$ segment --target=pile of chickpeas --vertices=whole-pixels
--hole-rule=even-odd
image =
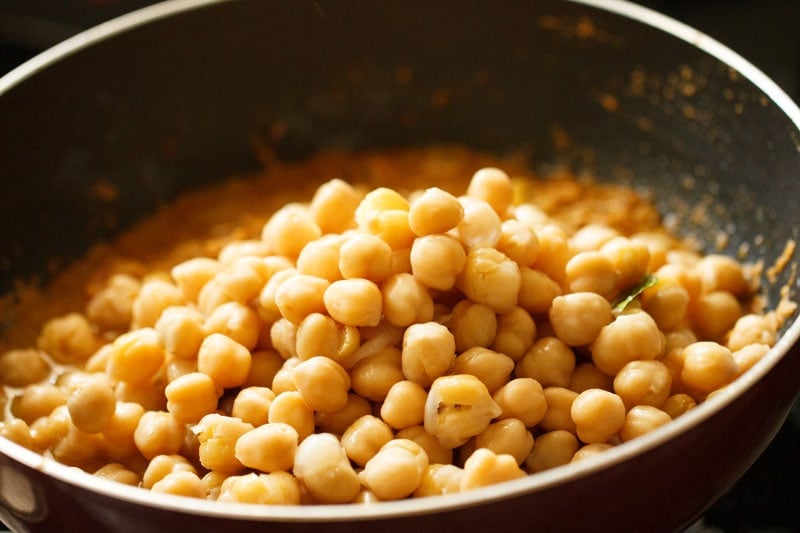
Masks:
[[[404,194],[388,187],[360,188],[336,178],[318,187],[309,202],[285,204],[268,219],[259,238],[232,240],[213,256],[188,258],[168,270],[140,276],[116,272],[88,301],[83,311],[48,320],[33,347],[8,350],[0,358],[0,375],[5,389],[6,415],[0,433],[19,444],[105,478],[155,491],[220,501],[271,504],[314,504],[382,501],[460,492],[529,475],[585,458],[642,435],[682,415],[746,371],[775,344],[779,322],[774,314],[753,310],[755,281],[742,263],[721,254],[700,255],[662,229],[626,233],[593,221],[572,230],[520,195],[517,182],[497,167],[484,167],[475,172],[461,197],[434,186]]]

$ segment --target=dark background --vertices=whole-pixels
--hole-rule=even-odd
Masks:
[[[767,74],[796,101],[800,104],[800,0],[636,0],[640,4],[658,10],[706,33],[736,51]],[[731,491],[690,528],[691,533],[722,532],[740,532],[779,533],[800,531],[800,402],[798,402],[790,418],[765,453]],[[0,0],[0,76],[39,52],[84,29],[124,13],[154,3],[146,0]],[[658,500],[654,505],[670,505]]]

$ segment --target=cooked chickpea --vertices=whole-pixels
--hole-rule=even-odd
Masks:
[[[367,462],[360,476],[365,486],[371,490],[381,500],[395,500],[404,498],[412,494],[419,487],[423,473],[429,465],[429,461],[425,452],[417,443],[406,439],[397,439],[388,442]]]
[[[537,229],[537,234],[539,241],[539,252],[532,268],[544,273],[559,284],[563,284],[565,277],[566,265],[571,257],[572,252],[569,246],[569,240],[565,232],[561,227],[554,224],[547,224],[542,227]]]
[[[266,323],[271,323],[283,318],[276,301],[276,294],[285,281],[297,275],[298,271],[294,268],[286,268],[274,273],[265,284],[259,294],[257,300],[257,311],[262,320]],[[209,309],[209,311],[216,307],[216,305]]]
[[[425,190],[423,194],[412,202],[409,209],[409,228],[418,236],[444,233],[459,225],[464,215],[464,209],[455,196],[436,187],[432,187]]]
[[[575,462],[591,458],[600,454],[614,447],[614,445],[609,443],[604,442],[602,443],[592,443],[582,446],[573,456],[570,462]]]
[[[506,454],[498,454],[488,448],[479,448],[467,459],[464,465],[462,478],[460,484],[460,491],[465,491],[523,477],[527,474],[521,469],[513,456]]]
[[[630,409],[625,417],[625,421],[619,433],[619,435],[623,442],[631,440],[671,421],[672,419],[667,413],[653,406],[645,405],[638,405]]]
[[[51,357],[58,363],[69,364],[85,361],[100,347],[101,343],[85,316],[77,313],[71,313],[64,316],[47,321],[42,328],[41,332],[36,341],[37,347]]]
[[[544,394],[544,390],[539,382],[531,378],[514,378],[493,393],[492,398],[501,409],[499,419],[515,418],[521,420],[526,427],[534,427],[542,420],[547,409],[547,405]]]
[[[426,431],[435,436],[445,448],[454,448],[460,446],[472,437],[483,432],[493,419],[500,415],[502,409],[495,403],[485,385],[477,377],[467,374],[457,374],[438,377],[430,387],[425,406],[424,425]]]
[[[261,237],[269,246],[270,251],[276,254],[296,259],[305,244],[320,237],[322,232],[309,211],[308,207],[295,203],[291,203],[284,206],[274,213],[263,227]]]
[[[509,312],[517,306],[518,296],[522,283],[519,265],[494,248],[475,248],[468,253],[463,271],[457,276],[456,285],[470,300],[477,303],[484,304],[497,313]]]
[[[574,351],[564,342],[556,337],[543,337],[536,341],[531,348],[516,364],[514,372],[516,377],[525,377],[535,379],[544,387],[554,386],[565,387],[569,385],[576,362]]]
[[[468,299],[463,299],[453,307],[446,325],[453,335],[456,343],[456,351],[462,352],[472,347],[488,347],[496,336],[497,328],[497,318],[494,311],[489,307],[483,304],[473,302]]]
[[[616,375],[626,363],[635,360],[645,360],[654,359],[662,353],[664,346],[664,338],[651,316],[645,312],[639,311],[621,314],[610,323],[603,327],[595,340],[590,346],[590,350],[594,364],[603,372],[610,376]]]
[[[358,348],[360,341],[360,334],[358,328],[354,326],[345,326],[340,324],[326,315],[319,313],[312,313],[304,318],[297,328],[295,339],[295,348],[298,356],[302,361],[318,355],[326,356],[343,365],[349,365],[350,360]]]
[[[491,394],[507,382],[514,368],[514,362],[510,357],[486,348],[476,346],[466,350],[457,356],[451,370],[454,374],[470,374],[480,378]]]
[[[222,481],[218,489],[219,493],[217,500],[224,502],[231,502],[274,505],[297,505],[301,503],[301,487],[296,478],[287,472],[278,471],[267,474],[259,474],[252,472],[248,474],[231,476]]]
[[[426,431],[422,425],[408,427],[397,431],[395,437],[398,439],[404,439],[412,441],[419,445],[425,452],[428,458],[430,464],[438,463],[439,464],[449,464],[453,462],[454,454],[452,449],[446,448],[439,442],[437,438]]]
[[[162,312],[170,306],[180,305],[184,303],[183,291],[176,285],[163,279],[155,278],[144,281],[132,303],[131,311],[132,315],[131,320],[132,328],[154,327]]]
[[[402,367],[402,350],[393,346],[387,346],[374,354],[359,361],[350,369],[351,385],[355,392],[371,401],[382,401],[393,384],[405,378]]]
[[[184,471],[179,472],[172,472],[156,483],[151,488],[152,491],[158,493],[165,493],[197,498],[205,498],[205,494],[200,477],[196,473]]]
[[[736,364],[738,369],[737,376],[738,377],[754,365],[766,355],[770,351],[770,346],[766,344],[752,343],[754,344],[747,345],[733,352],[732,355]]]
[[[614,319],[612,308],[608,300],[601,295],[591,292],[577,292],[555,297],[552,302],[549,312],[550,322],[559,339],[571,346],[588,345],[596,339],[601,329]]]
[[[41,351],[34,349],[14,349],[5,352],[0,355],[0,384],[21,388],[44,380],[50,373],[51,369],[49,364],[43,357]]]
[[[592,251],[598,251],[607,242],[620,235],[620,232],[609,226],[599,223],[590,223],[576,230],[570,238],[570,247],[579,252]]]
[[[527,311],[520,307],[516,307],[509,312],[497,315],[497,327],[495,336],[489,347],[494,350],[510,357],[514,362],[518,362],[532,346],[537,335],[537,327],[535,321]]]
[[[477,448],[487,448],[498,454],[512,455],[518,464],[522,464],[532,451],[534,443],[534,438],[521,420],[514,418],[505,418],[489,425],[485,431],[475,437],[475,444]]]
[[[311,199],[310,210],[314,220],[323,233],[340,233],[354,226],[356,209],[361,201],[362,195],[351,185],[340,179],[333,179],[319,186]]]
[[[256,349],[260,336],[261,323],[256,312],[246,305],[236,302],[227,302],[214,309],[207,317],[204,324],[204,328],[207,335],[215,334],[222,334],[250,350]]]
[[[361,489],[361,483],[337,437],[328,433],[317,433],[310,435],[301,442],[296,451],[293,472],[317,503],[345,503],[353,501]]]
[[[600,371],[593,363],[585,362],[577,365],[571,375],[568,388],[579,393],[590,388],[597,388],[611,391],[613,388],[613,378]]]
[[[251,361],[250,351],[244,346],[226,335],[219,333],[212,333],[203,340],[198,352],[198,371],[208,375],[219,387],[228,388],[241,385],[247,377],[250,369]]]
[[[231,475],[237,473],[243,469],[243,465],[235,455],[235,448],[237,440],[243,435],[252,430],[253,426],[236,418],[215,413],[211,413],[204,416],[193,428],[199,442],[199,460],[203,467]]]
[[[174,266],[171,270],[171,275],[176,285],[180,288],[184,301],[196,302],[202,288],[216,275],[222,270],[222,265],[216,259],[205,257],[195,257],[187,260]]]
[[[252,468],[264,472],[289,471],[293,467],[295,454],[297,449],[299,436],[294,427],[283,423],[266,423],[243,434],[236,440],[234,455],[245,467]]]
[[[121,381],[126,382],[134,386],[145,386],[154,379],[164,363],[166,358],[165,350],[159,345],[156,331],[151,328],[142,328],[131,331],[120,336],[115,339],[109,357],[107,371],[110,376]]]
[[[277,394],[270,404],[268,414],[268,422],[272,423],[277,422],[281,422],[290,425],[297,431],[299,440],[302,441],[314,432],[315,425],[314,412],[305,402],[301,394],[296,391],[286,391]]]
[[[381,418],[394,429],[401,429],[422,424],[424,418],[425,404],[427,397],[427,391],[415,381],[404,380],[394,384],[389,390],[380,408]]]
[[[348,392],[350,388],[350,379],[346,370],[332,359],[324,356],[315,356],[300,362],[291,370],[291,377],[298,391],[307,405],[313,410],[326,413],[335,413],[346,406],[348,399]]]
[[[539,249],[539,243],[537,235],[531,226],[515,219],[507,219],[502,222],[501,227],[501,234],[496,246],[498,250],[517,263],[521,266],[529,266],[533,264],[538,257]]]
[[[206,334],[203,315],[195,309],[187,306],[174,306],[166,309],[164,311],[156,322],[155,327],[158,343],[169,353],[180,358],[195,358],[201,343]]]
[[[433,299],[426,286],[421,283],[418,279],[408,272],[402,272],[393,276],[386,281],[382,288],[383,301],[382,306],[383,313],[387,321],[393,325],[400,327],[406,327],[414,323],[430,321],[433,317],[434,309]]]
[[[276,395],[270,388],[263,386],[250,386],[240,390],[235,397],[231,411],[231,415],[255,427],[267,424],[269,408]]]
[[[455,341],[451,332],[444,326],[435,322],[427,322],[410,325],[405,331],[402,343],[402,372],[407,379],[414,381],[425,387],[430,386],[436,378],[445,374],[455,361]]]
[[[735,323],[732,328],[727,334],[725,343],[728,348],[735,352],[744,348],[750,345],[765,345],[770,346],[774,345],[777,339],[777,332],[775,320],[771,315],[764,316],[750,313],[742,316]]]
[[[730,349],[714,342],[706,341],[700,341],[687,346],[683,351],[683,365],[680,376],[683,383],[702,392],[709,393],[729,383],[738,374],[738,368]]]
[[[116,409],[116,400],[112,386],[100,379],[86,379],[74,390],[70,394],[67,400],[67,406],[73,424],[82,431],[88,433],[99,433],[107,426]]]
[[[518,305],[525,310],[533,315],[543,315],[548,312],[554,298],[562,294],[561,286],[557,282],[542,271],[526,267],[520,267],[520,282],[518,298]]]
[[[170,382],[165,389],[165,394],[167,401],[167,411],[178,421],[185,424],[196,423],[205,415],[215,410],[222,392],[212,379],[207,374],[200,372],[192,372],[183,375]]]
[[[467,250],[482,248],[493,248],[500,238],[502,231],[502,223],[499,216],[488,203],[477,199],[462,196],[458,199],[463,208],[463,217],[452,233]]]
[[[341,438],[341,443],[349,459],[362,468],[377,452],[380,448],[394,437],[391,427],[382,419],[372,415],[364,415],[356,420],[346,429]]]
[[[132,307],[141,285],[139,280],[132,276],[125,274],[116,274],[111,277],[103,288],[92,296],[86,306],[86,315],[88,319],[102,330],[109,331],[123,331],[129,328],[132,317]]]
[[[416,238],[412,244],[409,258],[412,273],[416,280],[428,287],[441,290],[448,290],[454,286],[458,275],[465,267],[467,259],[466,253],[461,243],[449,235],[435,234]]]
[[[613,296],[619,275],[610,258],[596,250],[580,251],[570,258],[565,266],[565,284],[570,292],[593,292],[605,297]]]
[[[162,454],[151,458],[147,464],[142,476],[142,486],[145,488],[152,488],[155,484],[163,479],[169,474],[179,472],[187,472],[196,473],[195,469],[187,459],[181,455],[174,454],[170,455],[166,454]]]
[[[20,394],[12,399],[10,407],[10,411],[14,416],[23,420],[30,425],[37,419],[41,417],[46,417],[58,407],[66,404],[68,397],[64,391],[57,386],[45,382],[30,385],[24,388]]]
[[[269,334],[269,344],[285,359],[298,358],[297,345],[297,334],[299,326],[287,319],[281,318],[271,324]]]
[[[544,388],[544,395],[547,405],[547,409],[543,418],[539,423],[539,427],[547,431],[552,431],[561,429],[576,433],[576,426],[571,414],[572,405],[579,393],[563,387],[552,386]]]
[[[568,464],[578,450],[580,445],[577,438],[574,433],[566,430],[554,430],[542,434],[535,439],[533,450],[526,460],[525,465],[530,472],[535,473],[540,472],[563,465]]]
[[[161,411],[146,411],[139,419],[133,435],[136,446],[144,457],[150,459],[158,455],[173,455],[178,454],[184,441],[185,426],[178,422],[170,413]]]
[[[673,419],[674,419],[696,407],[696,401],[690,395],[683,393],[677,393],[668,397],[661,406],[660,409],[669,415]]]
[[[93,472],[93,475],[102,478],[133,486],[138,486],[140,482],[140,478],[136,473],[128,469],[123,465],[119,463],[108,463]]]
[[[670,394],[672,383],[672,376],[668,367],[659,361],[646,360],[644,361],[631,361],[623,367],[613,380],[613,388],[615,393],[621,397],[627,410],[636,405],[648,405],[660,407]]]
[[[296,324],[300,324],[305,317],[313,313],[325,313],[326,306],[323,300],[323,295],[331,284],[327,279],[299,273],[285,280],[275,292],[275,303],[282,317]]]
[[[382,310],[382,294],[378,286],[372,281],[361,278],[353,278],[332,282],[323,293],[324,306],[330,316],[344,325],[357,326],[376,326],[380,321]]]
[[[721,290],[726,291],[738,296],[745,294],[749,290],[748,282],[745,277],[741,264],[736,260],[730,257],[719,254],[710,254],[701,258],[697,266],[701,279],[704,290],[709,292]]]
[[[647,273],[650,260],[650,250],[644,243],[620,236],[613,238],[602,245],[599,251],[610,258],[618,274],[616,289],[621,291],[640,282]]]
[[[251,353],[251,363],[250,370],[246,379],[242,386],[244,387],[257,386],[269,386],[272,382],[274,377],[285,361],[281,355],[276,350],[268,349],[262,349]]]
[[[436,495],[457,493],[461,491],[460,485],[463,474],[463,469],[449,463],[445,464],[432,462],[422,475],[419,486],[414,493],[415,497],[431,496]]]
[[[373,405],[366,399],[352,392],[347,395],[347,402],[343,408],[333,413],[327,413],[319,411],[315,413],[315,424],[318,431],[342,435],[353,422],[364,415],[372,414],[373,410]]]
[[[474,173],[467,187],[467,195],[487,202],[497,214],[503,216],[510,207],[512,203],[514,194],[511,180],[506,172],[496,167],[485,167]]]
[[[139,453],[135,438],[135,432],[146,409],[137,403],[117,401],[113,415],[103,429],[102,433],[110,458],[117,460],[125,460]]]
[[[602,389],[587,389],[576,396],[571,405],[570,414],[575,425],[578,438],[585,443],[599,443],[606,442],[619,432],[625,422],[626,409],[622,399],[619,395]]]
[[[344,279],[357,278],[363,278],[377,283],[390,276],[392,263],[392,249],[385,241],[374,235],[362,233],[351,236],[340,245],[338,268]]]
[[[714,291],[700,295],[698,299],[690,301],[689,310],[689,316],[693,328],[700,339],[722,341],[724,336],[744,313],[741,304],[732,293],[725,291]]]

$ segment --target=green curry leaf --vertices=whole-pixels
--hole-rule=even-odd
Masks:
[[[651,274],[646,274],[642,280],[642,281],[622,293],[612,304],[614,312],[619,313],[621,312],[644,291],[648,288],[652,287],[657,284],[658,278]]]

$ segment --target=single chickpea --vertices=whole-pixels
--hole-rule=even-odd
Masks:
[[[236,418],[215,413],[211,413],[204,416],[197,425],[193,426],[193,431],[197,436],[199,443],[198,458],[203,467],[231,475],[238,473],[243,469],[243,465],[235,455],[235,446],[238,439],[243,435],[252,430],[253,426]]]
[[[217,500],[223,502],[231,502],[272,505],[297,505],[301,503],[301,488],[299,483],[291,474],[281,471],[265,474],[252,473],[227,477],[219,486]]]
[[[340,179],[333,179],[319,186],[315,192],[310,203],[310,210],[314,220],[323,233],[340,233],[354,226],[356,209],[361,201],[362,195],[351,185]]]
[[[182,305],[184,301],[183,292],[178,286],[166,280],[158,278],[144,280],[132,304],[132,315],[131,322],[132,328],[154,327],[162,312],[170,306]]]
[[[626,409],[621,397],[614,393],[601,389],[589,389],[580,393],[572,402],[570,414],[575,425],[578,438],[585,443],[601,443],[606,442],[619,432],[625,422]]]
[[[161,480],[155,483],[151,488],[152,491],[158,493],[164,493],[204,499],[206,495],[200,478],[196,473],[183,471],[170,473]]]
[[[430,463],[449,464],[453,462],[453,450],[442,446],[438,439],[426,431],[423,425],[420,425],[407,427],[398,431],[395,436],[398,439],[405,439],[410,440],[416,443],[425,451]]]
[[[513,360],[507,356],[489,349],[477,346],[468,349],[457,356],[451,370],[454,374],[470,374],[480,378],[491,394],[502,386],[507,383],[515,365]]]
[[[709,393],[724,386],[731,382],[738,372],[738,368],[731,351],[726,347],[711,341],[700,341],[687,346],[683,351],[683,365],[680,376],[683,383],[702,392]]]
[[[328,433],[315,433],[302,440],[296,451],[293,472],[316,502],[321,503],[348,503],[355,499],[361,488],[361,483],[346,454],[344,449],[336,436]]]
[[[680,246],[680,243],[671,235],[667,232],[662,230],[650,230],[648,231],[641,231],[636,233],[631,236],[631,240],[644,244],[648,249],[650,253],[650,261],[648,270],[654,272],[667,262],[667,252]]]
[[[380,322],[382,311],[382,294],[378,286],[373,282],[366,279],[354,278],[332,282],[323,293],[324,306],[330,316],[344,325],[357,326],[375,326]]]
[[[770,346],[774,345],[777,339],[777,325],[772,315],[759,315],[751,313],[744,315],[737,320],[732,328],[726,335],[725,343],[728,348],[735,352],[741,350],[747,346],[757,344]]]
[[[551,387],[544,387],[544,394],[547,405],[547,409],[544,416],[538,426],[545,431],[551,431],[562,429],[577,434],[576,426],[571,414],[572,405],[579,394],[564,387],[549,386]]]
[[[358,227],[362,230],[378,236],[394,249],[404,248],[410,246],[414,238],[414,233],[410,230],[408,218],[409,204],[404,197],[394,190],[382,186],[366,194],[356,209],[355,217]]]
[[[369,400],[377,402],[383,401],[392,385],[397,382],[405,379],[402,367],[402,353],[400,349],[393,346],[386,346],[374,354],[358,361],[350,370],[351,386],[356,393]]]
[[[612,239],[604,243],[599,251],[610,258],[618,274],[617,287],[618,292],[635,285],[641,281],[647,273],[650,261],[650,250],[645,244],[620,236]]]
[[[171,276],[175,283],[180,289],[184,300],[188,302],[197,302],[201,289],[205,285],[222,270],[222,264],[214,259],[206,257],[196,257],[185,261],[174,266],[170,271]]]
[[[554,224],[548,224],[536,230],[540,246],[536,261],[533,263],[532,268],[544,273],[560,285],[563,285],[565,279],[566,265],[571,257],[572,252],[569,246],[569,239],[564,230],[560,227]]]
[[[144,407],[137,403],[117,401],[114,414],[103,429],[102,434],[106,444],[107,452],[112,460],[126,460],[139,453],[135,440],[135,432],[145,411]]]
[[[744,313],[741,303],[732,293],[725,291],[714,291],[700,295],[698,299],[690,301],[689,310],[689,316],[693,328],[701,340],[717,340],[722,341],[725,335],[735,324]]]
[[[277,351],[270,349],[263,349],[251,353],[251,366],[248,375],[242,387],[259,386],[265,387],[271,385],[275,375],[284,363],[284,359]]]
[[[267,423],[268,418],[269,406],[276,395],[270,388],[263,386],[252,386],[241,389],[236,395],[231,411],[231,415],[255,427],[258,427]]]
[[[435,234],[416,238],[411,247],[409,259],[412,273],[415,279],[422,284],[433,289],[448,290],[454,286],[458,275],[465,267],[467,255],[461,243],[449,235]]]
[[[107,372],[111,377],[135,386],[145,386],[154,379],[166,360],[166,352],[158,342],[158,336],[154,328],[141,328],[121,335],[114,340],[108,362]]]
[[[409,213],[409,226],[416,236],[420,236],[444,233],[456,227],[461,221],[464,215],[463,207],[455,196],[436,187],[432,187],[425,190],[422,195],[417,198],[410,204]]]
[[[260,336],[261,323],[256,312],[246,305],[236,302],[227,302],[214,309],[207,317],[204,324],[206,335],[217,334],[223,334],[249,350],[253,350],[257,346]]]
[[[178,422],[186,424],[195,423],[207,414],[216,410],[222,391],[207,374],[200,372],[193,372],[183,375],[170,382],[165,389],[165,394],[167,401],[167,410]]]
[[[102,331],[123,331],[129,328],[132,317],[132,306],[141,285],[139,279],[126,274],[115,274],[108,281],[105,287],[91,297],[86,306],[86,315],[90,322],[97,325]]]
[[[457,493],[461,491],[460,486],[463,475],[463,470],[457,466],[447,463],[436,463],[432,462],[422,475],[419,487],[413,494],[414,497],[419,497],[439,495]]]
[[[543,272],[527,267],[520,267],[520,284],[518,298],[518,305],[532,315],[543,315],[547,314],[554,298],[562,294],[561,286],[552,278]]]
[[[496,336],[497,328],[497,318],[494,311],[489,307],[483,304],[473,302],[468,299],[462,299],[453,307],[446,325],[453,335],[456,343],[456,351],[461,352],[475,346],[488,347]]]
[[[312,216],[308,207],[297,203],[289,203],[274,213],[263,227],[261,237],[269,246],[270,252],[295,259],[306,244],[320,237],[323,233]]]
[[[12,387],[21,388],[42,381],[50,374],[51,370],[50,366],[39,350],[35,349],[13,349],[0,354],[0,384]]]
[[[502,232],[502,223],[499,216],[488,203],[474,198],[461,196],[459,200],[463,208],[464,215],[452,233],[467,250],[486,247],[493,248],[499,240]]]
[[[474,173],[468,185],[466,193],[469,196],[484,201],[489,204],[498,215],[504,216],[512,204],[514,195],[512,183],[509,177],[503,170],[493,167],[486,167],[480,169]]]
[[[257,301],[257,312],[264,323],[271,323],[283,318],[276,301],[276,294],[285,281],[297,275],[298,271],[294,268],[286,268],[274,273],[265,284],[259,294]]]
[[[319,411],[315,413],[315,424],[318,431],[341,435],[351,426],[354,421],[363,416],[373,413],[373,406],[368,400],[354,393],[348,393],[347,403],[343,408],[333,413],[327,413]]]
[[[645,312],[639,311],[634,311],[619,315],[610,323],[603,327],[595,340],[589,348],[594,364],[603,372],[610,376],[616,375],[623,366],[632,360],[645,360],[654,359],[662,353],[664,348],[664,338],[651,316]]]
[[[524,377],[536,379],[543,387],[555,386],[564,387],[569,385],[576,362],[575,354],[565,342],[556,337],[542,337],[535,342],[531,348],[516,364],[514,371],[515,377]]]
[[[292,426],[282,423],[267,423],[242,434],[235,442],[235,457],[246,467],[258,470],[262,472],[289,471],[293,466],[299,438],[297,431]]]
[[[507,219],[502,222],[501,227],[501,234],[499,239],[496,244],[497,250],[504,254],[512,260],[516,262],[521,266],[529,266],[533,264],[538,257],[539,249],[539,242],[538,237],[531,226],[515,219]]]
[[[509,312],[497,315],[497,327],[495,336],[489,347],[494,350],[510,357],[514,362],[518,362],[532,346],[537,335],[537,327],[535,321],[527,311],[521,307],[516,307]]]
[[[272,390],[276,395],[286,391],[298,391],[292,378],[291,373],[294,368],[301,360],[297,357],[291,357],[284,361],[281,367],[276,373],[270,386]]]
[[[366,233],[358,233],[351,236],[340,245],[338,267],[344,279],[363,278],[375,282],[381,282],[390,275],[392,263],[392,248],[384,241],[377,236]]]
[[[298,358],[297,345],[297,337],[298,325],[285,318],[281,318],[272,323],[270,327],[269,342],[270,346],[279,353],[281,357],[285,359]]]
[[[630,409],[626,415],[624,424],[620,430],[619,435],[623,442],[631,440],[657,428],[673,420],[667,413],[655,407],[647,405],[637,405]]]
[[[101,432],[108,424],[115,412],[117,402],[112,387],[101,379],[86,379],[74,390],[70,394],[66,403],[73,424],[81,431],[92,434]]]
[[[531,378],[514,378],[493,393],[492,398],[501,409],[501,414],[496,418],[503,419],[520,419],[526,427],[534,427],[542,420],[547,409],[547,405],[543,387],[535,380]]]
[[[179,358],[195,358],[200,345],[206,334],[203,323],[205,318],[197,310],[187,306],[173,306],[164,310],[155,325],[158,343],[168,352]]]
[[[285,280],[275,292],[275,303],[281,315],[295,324],[300,324],[305,317],[313,313],[325,313],[326,305],[323,300],[323,295],[331,284],[327,279],[299,273]]]
[[[119,463],[109,463],[97,469],[93,474],[94,475],[101,478],[110,480],[132,486],[138,486],[141,480],[137,474]]]
[[[708,292],[717,291],[726,291],[738,296],[744,296],[749,290],[749,285],[744,273],[742,266],[739,262],[732,258],[721,254],[710,254],[701,258],[697,265],[704,290]]]
[[[212,333],[203,340],[198,352],[198,371],[208,375],[216,385],[222,388],[228,388],[241,385],[246,379],[250,369],[251,361],[251,353],[246,347],[229,337],[220,333]]]
[[[383,301],[382,308],[386,320],[393,325],[400,327],[406,327],[414,323],[432,321],[434,310],[433,299],[426,286],[421,283],[411,274],[407,272],[392,275],[384,284],[382,288]]]
[[[269,406],[268,417],[268,423],[281,422],[294,427],[298,434],[299,441],[302,441],[314,432],[315,427],[314,412],[305,402],[301,394],[296,391],[286,391],[278,393]]]
[[[614,317],[611,305],[607,299],[598,294],[590,292],[577,292],[555,297],[552,302],[549,312],[550,322],[560,340],[571,346],[587,345],[594,341],[603,327],[612,322]]]
[[[85,470],[96,464],[100,461],[104,459],[105,445],[101,435],[97,434],[89,434],[80,430],[69,422],[66,427],[67,431],[51,446],[50,451],[52,458],[59,462],[72,466],[76,466]]]
[[[407,379],[414,381],[424,387],[430,386],[436,378],[445,374],[455,361],[455,341],[451,332],[444,326],[435,322],[413,324],[405,330],[402,343],[402,372]]]
[[[614,447],[611,443],[604,442],[602,443],[592,443],[582,446],[573,456],[570,462],[575,462],[591,458],[600,454]]]
[[[147,411],[140,417],[134,433],[134,441],[141,454],[150,460],[157,455],[173,455],[179,452],[184,440],[185,427],[174,418],[170,413],[161,411]]]
[[[569,384],[567,388],[579,393],[590,388],[597,388],[611,391],[613,388],[613,378],[603,373],[591,362],[585,362],[577,365],[572,373]]]
[[[31,450],[39,452],[32,436],[30,427],[24,420],[13,418],[4,421],[0,421],[0,436]]]
[[[570,238],[570,247],[578,252],[593,251],[598,251],[607,242],[615,238],[620,236],[619,231],[607,225],[598,223],[589,223],[576,231]]]
[[[69,364],[85,361],[101,346],[101,341],[94,332],[91,325],[85,316],[77,313],[71,313],[61,317],[52,319],[46,322],[42,328],[36,342],[38,349],[50,356],[56,363]]]
[[[269,245],[262,240],[253,238],[255,239],[244,239],[231,241],[224,244],[219,250],[217,254],[217,259],[222,265],[226,266],[230,265],[243,258],[254,259],[259,259],[268,256],[270,252]]]
[[[627,410],[636,405],[650,405],[656,407],[660,407],[670,394],[672,383],[672,376],[668,367],[659,361],[653,360],[631,361],[623,367],[613,380],[613,391],[621,397]]]
[[[268,280],[277,270],[291,266],[291,263],[281,261],[272,256],[268,258],[261,256],[243,256],[234,259],[225,265],[224,269],[215,276],[215,280],[226,297],[232,301],[247,304],[256,298]],[[267,244],[262,241],[257,241],[261,246],[267,248]],[[261,252],[266,254],[266,249]],[[222,263],[226,261],[221,258]]]
[[[307,243],[300,253],[296,261],[296,268],[299,273],[309,275],[328,280],[330,282],[342,279],[342,275],[339,269],[339,252],[341,244],[348,238],[346,236],[338,234],[325,234],[317,240]]]
[[[181,455],[173,454],[174,455],[161,454],[150,459],[142,476],[142,486],[148,489],[152,488],[155,484],[163,479],[171,473],[180,472],[187,472],[196,473],[196,469],[192,465],[186,458]]]
[[[297,355],[302,361],[317,355],[326,356],[340,364],[347,365],[360,346],[360,334],[358,328],[354,326],[344,326],[328,316],[320,313],[312,313],[305,317],[297,328],[295,346]]]
[[[534,444],[534,438],[521,420],[514,418],[505,418],[492,423],[480,434],[475,437],[475,444],[477,448],[487,448],[498,454],[505,454],[513,456],[518,465],[523,463],[532,451]]]
[[[402,499],[412,494],[419,486],[423,473],[429,465],[429,461],[425,452],[417,443],[406,439],[395,439],[385,444],[365,465],[360,477],[365,486],[371,490],[381,500],[385,501]]]
[[[349,459],[362,468],[377,452],[380,448],[394,437],[391,427],[379,417],[367,414],[354,421],[342,434],[341,443]]]
[[[574,455],[578,450],[580,445],[577,438],[573,433],[566,430],[554,430],[542,434],[535,439],[533,450],[526,460],[525,465],[531,473],[537,473],[569,463]]]
[[[401,429],[422,424],[424,418],[425,404],[427,397],[427,391],[415,381],[404,380],[394,384],[389,390],[385,399],[380,408],[381,418],[394,429]]]
[[[619,275],[610,258],[597,250],[589,250],[579,252],[569,259],[565,266],[565,284],[570,292],[593,292],[607,298],[613,295],[618,281]]]
[[[350,388],[350,379],[346,370],[340,365],[328,357],[322,356],[314,356],[297,364],[291,371],[291,377],[298,391],[307,405],[313,410],[326,413],[335,413],[346,406],[348,399],[348,392]]]
[[[477,377],[467,374],[454,374],[437,378],[430,387],[425,406],[424,425],[426,431],[435,436],[444,447],[452,449],[462,445],[470,438],[483,432],[492,420],[501,414],[501,408],[495,403],[485,385]]]
[[[460,484],[460,491],[465,491],[502,482],[525,477],[526,473],[521,469],[513,456],[506,454],[498,454],[488,448],[479,448],[467,459],[464,465],[462,478]]]
[[[684,393],[679,393],[669,396],[661,406],[660,409],[669,415],[672,420],[694,408],[697,404],[694,398]]]
[[[497,313],[509,312],[517,306],[517,302],[522,283],[519,265],[495,249],[491,248],[477,248],[469,251],[463,271],[457,276],[456,285],[464,294],[468,298],[474,302],[484,304]]]
[[[688,316],[689,294],[687,290],[676,281],[668,278],[659,278],[656,285],[645,290],[641,295],[642,309],[652,316],[661,331],[672,331],[684,324]]]
[[[754,343],[745,346],[733,352],[732,355],[737,366],[738,370],[736,377],[741,375],[765,356],[770,351],[770,346],[766,344]]]

